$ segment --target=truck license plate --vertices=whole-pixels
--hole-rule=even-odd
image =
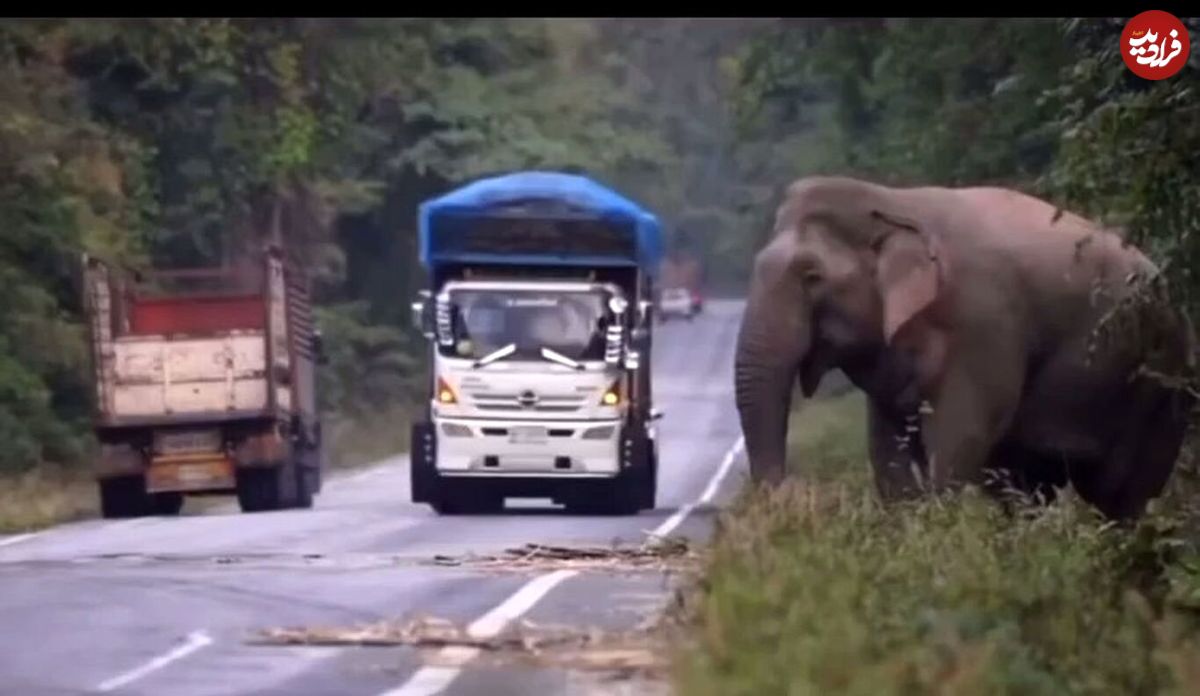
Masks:
[[[146,477],[147,493],[214,489],[228,489],[235,486],[235,477],[232,463],[225,459],[215,459],[208,461],[181,463],[156,463],[149,467]]]
[[[516,444],[537,444],[546,442],[547,438],[547,432],[546,427],[534,426],[511,427],[509,438],[511,443]]]
[[[221,442],[220,431],[216,429],[206,429],[155,433],[155,449],[160,454],[174,454],[200,452],[214,452],[220,450]]]

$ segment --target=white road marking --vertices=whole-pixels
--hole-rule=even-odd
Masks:
[[[211,644],[213,640],[205,631],[195,631],[188,635],[183,644],[135,669],[117,676],[100,684],[96,689],[102,692],[111,691],[140,679]]]
[[[478,638],[493,638],[510,622],[518,618],[530,609],[543,597],[561,582],[577,574],[575,570],[559,570],[539,576],[527,583],[502,603],[472,623],[467,629],[469,635]],[[380,696],[431,696],[447,688],[460,673],[463,666],[479,654],[480,649],[452,645],[439,651],[437,662],[444,666],[421,667],[402,685]]]
[[[650,532],[650,536],[665,537],[677,528],[695,508],[710,503],[718,491],[721,483],[744,447],[744,437],[740,437],[726,454],[717,470],[700,496],[696,501],[684,505],[654,530]]]
[[[561,582],[579,573],[572,570],[559,570],[536,577],[499,605],[471,624],[467,629],[470,636],[486,638],[495,636],[510,622],[520,617]],[[378,696],[433,696],[445,690],[460,674],[464,666],[480,653],[480,648],[454,646],[441,649],[438,655],[438,666],[421,667],[401,686],[383,693]],[[720,465],[697,500],[682,507],[650,534],[656,536],[665,536],[677,527],[697,507],[711,502],[744,445],[744,438],[740,438],[726,454]]]
[[[0,540],[0,547],[8,546],[10,545],[19,543],[36,537],[40,535],[39,533],[25,533],[6,537]]]

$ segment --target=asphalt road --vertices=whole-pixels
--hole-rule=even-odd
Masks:
[[[433,556],[495,553],[531,542],[565,545],[640,543],[652,532],[703,539],[710,531],[713,509],[734,494],[745,472],[732,396],[732,352],[741,305],[731,301],[712,301],[694,322],[673,321],[656,328],[655,395],[666,416],[659,424],[660,458],[658,509],[629,517],[580,517],[557,511],[521,509],[494,516],[440,517],[408,501],[407,458],[400,456],[328,481],[312,510],[243,515],[232,504],[172,518],[77,522],[32,534],[0,537],[0,694],[26,696],[102,693],[195,696],[235,694],[348,695],[647,693],[653,685],[612,681],[591,672],[480,660],[469,652],[447,650],[433,666],[411,647],[300,647],[251,644],[247,639],[264,627],[343,626],[429,615],[469,624],[476,632],[494,633],[511,620],[610,628],[631,627],[664,607],[674,580],[658,572],[491,572],[468,566],[430,565]]]

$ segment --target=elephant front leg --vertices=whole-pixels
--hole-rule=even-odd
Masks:
[[[928,461],[929,487],[934,493],[970,485],[985,488],[988,465],[994,450],[1013,419],[1019,398],[1019,386],[1015,380],[1005,383],[994,379],[997,371],[969,371],[960,365],[950,369],[922,414],[922,428]]]
[[[925,452],[920,430],[920,414],[914,411],[905,415],[892,414],[879,407],[873,399],[868,402],[868,432],[869,454],[878,493],[883,500],[892,501],[913,498],[922,492],[926,475]]]

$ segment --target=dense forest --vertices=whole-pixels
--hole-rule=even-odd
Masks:
[[[1166,264],[1180,301],[1196,307],[1190,273],[1200,251],[1200,133],[1197,57],[1175,78],[1150,83],[1129,73],[1117,51],[1124,20],[495,20],[166,19],[162,20],[8,20],[0,29],[0,320],[0,471],[86,460],[91,392],[77,278],[80,252],[100,254],[129,265],[188,266],[222,263],[277,232],[310,269],[331,361],[322,374],[324,410],[342,422],[364,421],[411,398],[420,344],[407,325],[407,305],[420,276],[414,253],[416,204],[477,176],[513,169],[544,168],[585,172],[658,210],[667,226],[669,247],[705,257],[714,289],[736,292],[768,228],[780,190],[792,179],[810,173],[853,173],[892,183],[999,183],[1039,194],[1121,226]]]

